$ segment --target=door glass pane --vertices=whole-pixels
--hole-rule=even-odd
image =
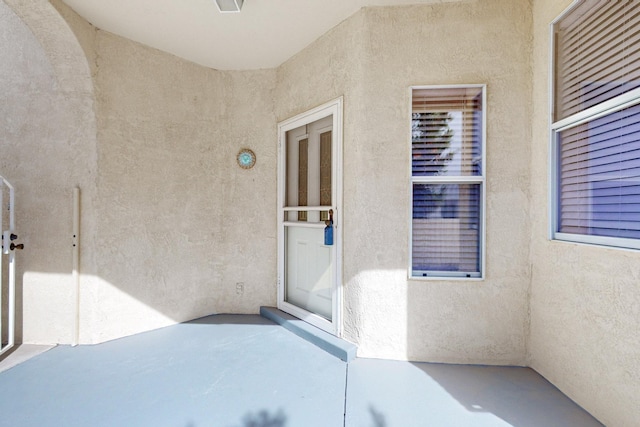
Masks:
[[[298,206],[308,206],[308,137],[298,142],[299,153],[298,162],[298,169],[297,173],[298,177]],[[307,221],[307,211],[298,211],[298,221]]]
[[[332,135],[331,130],[320,134],[320,185],[319,189],[320,193],[320,206],[327,206],[332,204],[332,183],[331,179],[332,167]],[[328,211],[322,211],[320,220],[325,221],[329,219]]]
[[[285,202],[287,207],[322,206],[330,206],[332,202],[332,117],[330,116],[304,126],[286,132],[286,160]],[[319,212],[315,210],[308,210],[291,211],[285,214],[285,221],[319,222],[328,219],[328,211]]]

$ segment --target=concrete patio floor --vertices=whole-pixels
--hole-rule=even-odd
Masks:
[[[575,426],[586,427],[602,425],[533,370],[525,368],[448,365],[361,359],[346,363],[270,321],[257,315],[217,315],[93,346],[59,346],[0,373],[0,426],[44,426],[263,427],[312,427],[511,426],[526,427]]]

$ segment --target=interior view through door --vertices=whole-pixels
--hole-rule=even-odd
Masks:
[[[337,200],[336,183],[338,179],[336,167],[334,124],[334,115],[330,115],[299,125],[301,122],[292,122],[281,138],[279,195],[281,209],[280,213],[279,294],[279,308],[310,323],[334,334],[338,333],[336,318],[338,291],[337,257],[340,240],[336,232],[337,220]]]

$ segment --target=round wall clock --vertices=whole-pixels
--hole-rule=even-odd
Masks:
[[[237,155],[237,161],[239,166],[244,169],[248,169],[252,168],[255,164],[256,160],[256,155],[252,150],[248,149],[241,149]]]

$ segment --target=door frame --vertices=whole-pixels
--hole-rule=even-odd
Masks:
[[[342,318],[343,302],[342,275],[342,197],[343,179],[342,166],[343,158],[342,154],[343,138],[343,96],[322,105],[278,123],[278,153],[277,196],[278,204],[277,237],[278,247],[277,264],[278,268],[277,285],[277,308],[336,336],[341,337],[343,330]],[[334,211],[334,240],[332,255],[334,259],[334,268],[332,274],[332,317],[331,321],[285,301],[285,227],[284,223],[285,201],[286,165],[286,133],[291,130],[314,122],[332,115],[332,207]]]
[[[0,234],[2,234],[2,247],[0,255],[0,303],[3,304],[2,295],[4,284],[2,280],[4,269],[2,256],[7,255],[8,264],[7,283],[7,326],[7,344],[3,346],[0,333],[0,355],[8,351],[14,347],[15,343],[15,281],[16,277],[15,264],[15,251],[13,241],[18,237],[15,233],[15,192],[14,188],[4,177],[0,176],[0,206],[3,208],[8,205],[9,216],[8,219],[7,230],[3,229],[4,225],[0,216]],[[3,199],[4,191],[5,186],[9,192],[9,198],[8,202]],[[0,332],[2,325],[2,318],[4,314],[0,305]]]

